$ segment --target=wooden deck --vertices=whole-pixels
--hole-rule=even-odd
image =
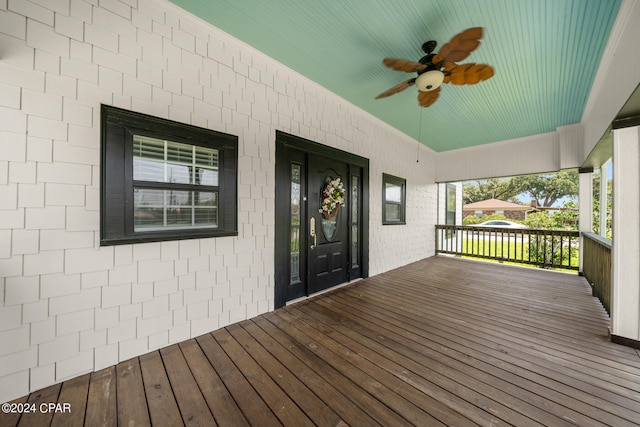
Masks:
[[[22,418],[0,415],[0,425],[128,426],[153,424],[159,426],[200,425],[374,426],[501,425],[529,426],[600,425],[624,426],[640,424],[640,354],[630,348],[610,343],[607,337],[608,317],[599,302],[592,296],[585,280],[575,275],[440,257],[434,257],[351,285],[287,307],[160,350],[25,396],[17,401],[70,403],[72,413],[24,414]]]

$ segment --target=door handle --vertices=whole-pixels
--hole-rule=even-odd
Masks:
[[[311,217],[309,221],[309,233],[312,238],[313,236],[313,243],[310,248],[313,249],[317,246],[316,227],[315,221],[315,217]]]

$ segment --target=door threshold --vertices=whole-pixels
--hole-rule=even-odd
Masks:
[[[292,300],[285,303],[286,306],[294,304],[308,299],[314,297],[321,295],[327,292],[332,291],[344,287],[362,280],[362,278],[357,278],[350,281],[342,283],[315,293],[311,294],[307,296],[303,296]]]

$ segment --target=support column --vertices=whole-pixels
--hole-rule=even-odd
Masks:
[[[618,342],[640,348],[640,156],[640,126],[613,130],[613,194],[612,267],[612,340]]]
[[[579,232],[592,232],[593,228],[593,175],[591,172],[579,173]],[[579,270],[581,274],[583,270],[583,260],[584,252],[581,248],[579,252]],[[580,248],[584,247],[583,239],[581,234],[580,239]]]

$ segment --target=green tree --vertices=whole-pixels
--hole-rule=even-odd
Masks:
[[[528,214],[526,219],[522,223],[533,229],[565,229],[578,230],[578,213],[577,204],[572,201],[565,202],[560,210],[551,212],[545,211],[537,212]]]
[[[579,250],[577,246],[569,244],[559,236],[543,234],[538,234],[538,232],[533,232],[529,236],[527,251],[530,260],[535,260],[541,263],[547,263],[551,262],[561,265],[567,265],[571,259],[577,259]],[[552,213],[545,211],[529,214],[524,222],[528,226],[533,229],[578,229],[578,213],[575,202],[569,201],[563,205],[563,209]]]
[[[531,199],[536,201],[538,207],[551,207],[559,200],[565,197],[576,198],[578,194],[578,174],[577,170],[567,170],[549,174],[525,175],[512,178],[514,188],[518,188],[521,192],[529,195]]]
[[[551,215],[553,226],[555,228],[569,229],[574,230],[578,230],[579,214],[577,204],[573,201],[566,201],[563,205],[561,210],[554,211]]]
[[[520,188],[515,186],[512,178],[493,178],[484,180],[478,180],[467,182],[463,185],[463,203],[467,204],[490,199],[495,199],[519,203],[517,197],[521,192]]]
[[[535,229],[553,229],[553,222],[550,215],[545,211],[528,214],[526,218],[523,223],[530,228]]]
[[[505,178],[494,178],[483,180],[478,180],[466,182],[463,187],[463,202],[466,204],[491,199],[497,199],[516,203],[520,203],[518,196],[522,194],[526,194],[536,201],[537,205],[543,207],[549,207],[564,197],[577,198],[578,192],[578,170],[568,170],[555,173],[527,175]]]
[[[593,227],[593,231],[599,234],[600,222],[600,209],[599,205],[600,195],[600,183],[601,173],[596,171],[593,175],[593,205],[592,209]],[[607,217],[606,228],[606,237],[611,239],[612,215],[612,181],[608,179],[607,186],[607,201],[606,206],[607,211],[606,213]]]

